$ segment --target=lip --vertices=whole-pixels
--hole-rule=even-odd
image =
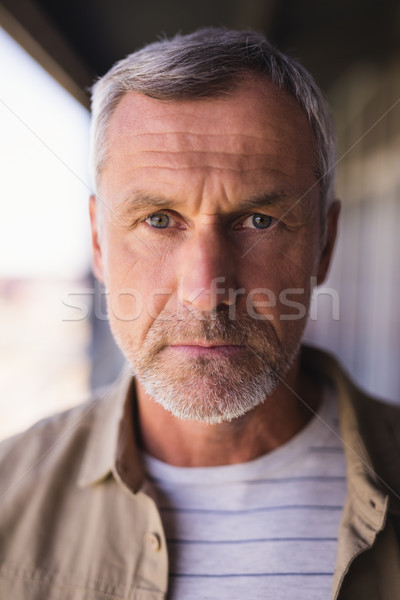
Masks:
[[[220,356],[230,356],[241,352],[246,347],[242,345],[218,344],[206,344],[197,342],[192,344],[175,344],[168,347],[172,350],[183,353],[189,356],[199,356],[203,355]]]

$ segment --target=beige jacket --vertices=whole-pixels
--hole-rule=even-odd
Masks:
[[[0,600],[159,600],[166,597],[168,577],[168,560],[166,543],[159,513],[146,484],[135,439],[134,416],[130,414],[132,403],[125,401],[133,389],[132,379],[127,374],[111,390],[86,404],[41,422],[26,432],[0,444]],[[379,403],[359,391],[348,379],[334,359],[319,351],[304,348],[303,354],[304,365],[329,378],[336,387],[339,399],[341,428],[348,466],[348,493],[339,532],[338,553],[332,598],[343,600],[392,600],[400,597],[400,468],[400,409]]]

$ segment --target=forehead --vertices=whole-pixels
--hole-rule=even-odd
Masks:
[[[315,141],[305,113],[293,97],[265,80],[249,80],[226,96],[199,100],[159,101],[134,92],[129,92],[122,98],[110,120],[107,136],[108,157],[101,179],[106,185],[126,182],[127,188],[134,181],[145,180],[150,187],[152,181],[162,181],[166,187],[178,186],[180,181],[191,177],[193,181],[206,178],[209,186],[214,187],[224,179],[234,188],[260,186],[262,178],[278,179],[277,184],[298,185],[301,190],[315,179]]]

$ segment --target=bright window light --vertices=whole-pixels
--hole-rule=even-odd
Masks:
[[[87,395],[90,370],[89,349],[91,330],[89,319],[65,321],[63,301],[77,286],[81,289],[90,270],[90,245],[88,209],[89,184],[88,165],[89,113],[10,37],[0,28],[0,201],[1,205],[0,238],[0,439],[24,429],[39,419],[77,403]]]
[[[0,278],[27,278],[31,277],[70,278],[78,277],[88,270],[90,261],[87,207],[87,200],[90,192],[88,169],[88,139],[89,113],[15,42],[4,30],[0,29],[0,132],[0,156],[1,172],[0,187],[1,209],[0,230]]]

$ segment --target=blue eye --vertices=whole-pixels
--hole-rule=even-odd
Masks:
[[[147,218],[145,221],[147,223],[151,226],[155,228],[162,229],[168,227],[170,220],[169,216],[163,213],[156,213]]]
[[[247,227],[252,227],[258,229],[266,229],[270,227],[273,221],[272,217],[267,215],[261,214],[256,213],[247,218],[242,224]]]
[[[270,216],[260,214],[256,214],[252,216],[252,222],[255,228],[259,229],[263,229],[267,228],[271,225],[272,219]]]

